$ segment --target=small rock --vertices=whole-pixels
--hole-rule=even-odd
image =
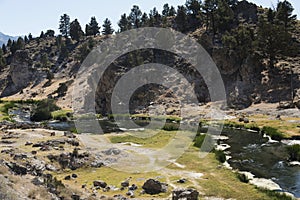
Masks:
[[[76,174],[72,174],[72,178],[77,178],[79,176]]]
[[[124,188],[129,187],[129,181],[127,179],[125,182],[124,180],[121,184],[122,187]]]
[[[175,189],[172,193],[172,200],[183,200],[181,199],[188,200],[198,200],[199,192],[197,190],[191,189]]]
[[[25,146],[29,146],[33,144],[32,142],[28,141],[25,143]]]
[[[178,180],[177,183],[181,183],[182,184],[186,183],[187,180],[184,178],[182,178]]]
[[[101,180],[98,180],[93,182],[94,187],[97,187],[98,186],[102,188],[106,188],[107,184],[107,183]]]
[[[137,185],[133,184],[131,185],[133,186],[128,187],[130,188],[128,189],[133,191],[138,189]]]
[[[76,194],[72,194],[71,198],[73,199],[71,200],[80,200],[80,196]]]
[[[65,177],[64,180],[71,180],[71,176],[69,175]]]

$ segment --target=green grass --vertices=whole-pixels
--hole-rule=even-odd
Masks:
[[[143,132],[140,133],[146,136],[147,134],[152,135],[154,136],[150,137],[142,138],[136,137],[127,133],[120,135],[121,136],[117,135],[110,136],[108,137],[112,144],[113,143],[124,143],[129,142],[142,145],[145,147],[152,148],[160,148],[166,145],[170,140],[176,136],[176,132],[178,131],[172,131],[154,130],[146,130]]]
[[[81,185],[86,184],[86,188],[89,189],[93,186],[93,181],[97,180],[101,180],[105,181],[109,185],[113,185],[120,188],[122,182],[131,176],[130,184],[135,184],[138,186],[138,190],[135,193],[136,197],[139,197],[142,190],[142,186],[145,181],[150,178],[157,179],[161,182],[165,182],[167,180],[157,172],[141,173],[129,173],[121,171],[116,170],[108,167],[103,167],[97,169],[87,168],[83,168],[73,171],[66,171],[62,173],[54,173],[53,175],[59,180],[75,189],[81,190]],[[121,191],[116,191],[102,192],[100,189],[98,192],[103,195],[112,196],[118,194],[126,195],[127,190]],[[145,194],[141,196],[145,197],[160,198],[165,198],[169,196],[171,191],[166,192],[168,193],[161,193],[157,195],[150,195]],[[73,173],[76,173],[79,177],[74,180],[66,181],[64,177]]]
[[[69,115],[73,112],[70,110],[59,110],[51,112],[52,118],[55,120],[67,119],[69,118],[68,115]]]
[[[262,129],[262,133],[264,133],[270,136],[273,140],[277,140],[280,141],[285,138],[285,135],[276,129],[276,128],[268,126],[264,126]]]

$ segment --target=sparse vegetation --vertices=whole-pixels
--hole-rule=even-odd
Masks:
[[[296,145],[287,146],[287,148],[286,148],[289,155],[290,156],[289,159],[293,161],[300,161],[300,145],[298,144],[294,144]]]
[[[262,129],[262,133],[264,133],[270,136],[273,140],[277,140],[279,141],[285,138],[284,134],[278,131],[278,129],[272,127],[266,126],[265,125]]]
[[[224,163],[226,160],[226,156],[224,152],[220,150],[214,150],[215,156],[218,161],[222,163]]]

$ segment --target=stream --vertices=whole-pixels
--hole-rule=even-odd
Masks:
[[[273,141],[270,142],[268,138],[264,137],[259,133],[251,132],[243,130],[224,129],[222,135],[228,136],[228,140],[221,142],[232,146],[228,149],[232,158],[228,160],[229,164],[235,169],[237,169],[240,171],[246,171],[250,172],[259,178],[264,178],[272,180],[280,186],[284,192],[292,193],[295,197],[300,198],[300,166],[290,166],[288,160],[287,161],[288,155],[285,149],[287,145],[281,142],[277,142]]]
[[[287,145],[283,142],[270,141],[269,138],[263,137],[261,133],[247,131],[247,130],[228,129],[224,128],[221,134],[229,139],[220,141],[221,144],[227,144],[231,147],[225,151],[232,157],[227,161],[233,169],[237,169],[240,171],[245,171],[250,172],[258,178],[262,178],[271,179],[281,187],[283,191],[291,193],[298,198],[300,197],[300,166],[290,166],[288,160],[287,161],[288,155],[285,149]],[[35,123],[30,121],[30,114],[28,110],[23,110],[19,109],[10,111],[15,121],[23,123]],[[76,128],[73,122],[67,122],[49,121],[48,126],[54,129],[64,131]],[[116,124],[108,120],[98,120],[105,133],[115,132],[120,130]]]

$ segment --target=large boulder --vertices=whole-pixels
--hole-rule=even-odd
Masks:
[[[154,194],[158,194],[162,192],[166,192],[167,186],[166,184],[162,183],[157,180],[152,179],[148,179],[143,185],[142,188],[144,189],[145,193],[153,195]]]
[[[172,200],[198,200],[199,192],[197,190],[193,189],[176,189],[172,191]]]

